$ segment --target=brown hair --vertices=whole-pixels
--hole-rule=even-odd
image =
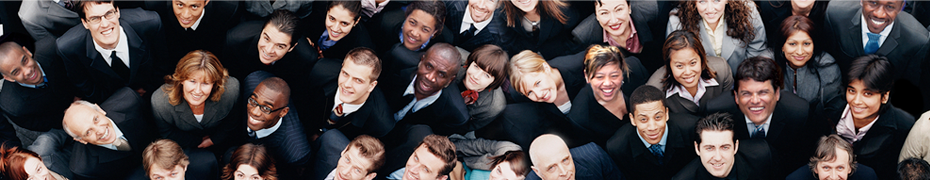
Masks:
[[[446,175],[453,170],[456,164],[456,159],[455,146],[447,137],[433,134],[426,136],[423,140],[417,147],[418,148],[422,146],[426,147],[430,153],[436,156],[444,162],[446,163],[442,168],[438,170],[438,176]]]
[[[352,14],[354,20],[357,22],[360,18],[361,13],[360,13],[362,8],[361,1],[331,1],[328,6],[327,8],[327,12],[337,6],[341,6],[345,9]]]
[[[38,158],[41,162],[41,157],[33,151],[19,147],[5,148],[6,144],[0,145],[0,146],[0,147],[4,147],[0,151],[0,172],[1,172],[12,179],[28,179],[29,175],[25,172],[24,165],[26,160],[31,157]]]
[[[547,63],[543,57],[529,50],[524,50],[519,53],[511,58],[510,67],[510,77],[511,83],[515,90],[522,94],[524,88],[522,83],[523,75],[531,73],[545,73],[547,74],[552,73],[552,67]],[[557,87],[563,84],[561,77],[555,77],[557,78],[555,82]]]
[[[621,52],[618,48],[614,46],[604,45],[595,44],[590,46],[585,54],[584,65],[585,76],[589,79],[594,77],[596,71],[601,68],[607,65],[612,64],[617,64],[620,68],[624,75],[629,75],[630,70]]]
[[[277,175],[275,165],[274,166],[275,161],[266,150],[264,146],[248,143],[241,146],[235,150],[230,158],[230,163],[223,167],[223,173],[221,178],[224,180],[229,180],[234,179],[235,173],[240,165],[245,164],[256,168],[262,178],[266,180],[277,180]]]
[[[147,174],[151,174],[153,165],[158,164],[161,168],[172,169],[179,164],[183,167],[187,167],[190,163],[189,158],[184,152],[182,148],[174,141],[167,139],[161,139],[151,143],[145,148],[142,155],[143,166]]]
[[[705,51],[699,38],[693,32],[681,30],[676,30],[669,34],[662,48],[662,53],[665,63],[665,74],[662,80],[663,86],[663,91],[667,91],[673,87],[681,85],[677,80],[675,80],[671,72],[671,60],[670,58],[672,51],[678,51],[687,48],[693,49],[700,58],[701,64],[701,79],[711,79],[716,77],[716,71],[710,68],[709,67]]]
[[[365,47],[358,47],[349,51],[346,56],[346,59],[351,59],[353,63],[359,65],[363,65],[371,67],[372,69],[371,75],[369,76],[369,80],[373,82],[373,81],[377,81],[381,73],[382,69],[382,64],[381,60],[377,57],[376,53],[372,49]]]
[[[385,150],[384,146],[381,141],[371,136],[367,135],[360,135],[350,142],[347,147],[346,150],[351,147],[358,148],[359,154],[364,158],[368,159],[372,162],[372,166],[367,169],[368,174],[378,171],[385,161]]]
[[[119,8],[117,4],[112,0],[81,0],[74,3],[73,10],[79,15],[80,19],[85,20],[86,20],[86,15],[85,8],[90,4],[111,4],[118,13],[119,9]]]
[[[813,157],[810,158],[809,167],[812,172],[816,172],[817,165],[821,162],[828,161],[832,161],[836,159],[839,152],[835,150],[837,149],[845,150],[849,158],[848,159],[848,168],[851,168],[850,174],[854,172],[857,168],[856,166],[856,162],[854,159],[855,155],[852,148],[851,144],[846,141],[837,134],[832,134],[830,135],[821,137],[817,148]]]
[[[781,50],[784,46],[783,44],[787,41],[787,38],[796,33],[800,32],[804,32],[813,39],[816,29],[813,21],[806,16],[798,15],[792,15],[794,16],[787,17],[781,24],[780,30],[782,34],[783,39],[774,40],[783,46],[776,47]],[[819,54],[819,49],[816,42],[814,42],[814,55]],[[783,57],[785,55],[781,54],[782,55],[778,57]],[[813,64],[818,64],[816,63],[810,63]]]
[[[747,5],[753,2],[752,1],[742,0],[728,0],[725,6],[724,19],[727,25],[727,35],[743,42],[743,44],[748,44],[755,38],[756,33],[752,23],[751,13],[756,7]],[[698,1],[688,0],[683,0],[680,4],[680,8],[677,15],[680,19],[682,29],[689,31],[695,34],[700,34],[700,24],[702,24],[702,17],[695,6]]]
[[[503,49],[498,46],[490,44],[486,44],[475,49],[467,58],[465,63],[466,69],[473,61],[480,68],[495,78],[485,89],[490,90],[498,88],[503,83],[507,76],[509,57],[507,53]]]
[[[501,163],[506,162],[511,163],[511,170],[514,171],[517,176],[525,176],[529,173],[530,169],[528,163],[526,155],[523,151],[508,151],[502,155],[488,158],[492,159],[491,166],[492,168],[495,167]]]
[[[557,20],[562,24],[566,24],[569,19],[569,17],[562,12],[562,8],[565,8],[569,6],[568,4],[559,0],[539,0],[535,8],[538,13],[541,17],[546,16],[553,18]],[[509,3],[503,3],[504,14],[506,14],[507,26],[510,27],[515,27],[521,20],[525,16],[525,12],[515,6],[512,1],[506,1]]]
[[[199,71],[204,73],[206,81],[213,81],[214,83],[210,96],[210,100],[215,102],[220,100],[225,90],[225,86],[228,73],[216,56],[209,52],[204,50],[196,50],[190,52],[179,60],[173,75],[169,75],[165,76],[165,81],[169,85],[162,89],[168,98],[171,105],[178,105],[183,98],[183,90],[182,85],[184,81],[189,79],[194,73]]]

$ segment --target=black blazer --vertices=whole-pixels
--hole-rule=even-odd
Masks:
[[[178,105],[171,105],[164,89],[170,85],[166,84],[154,92],[151,98],[151,104],[152,112],[160,137],[170,139],[178,143],[181,147],[188,148],[196,147],[202,142],[202,138],[206,136],[210,137],[214,144],[225,144],[228,135],[234,130],[236,118],[243,118],[232,113],[231,114],[240,95],[240,84],[235,78],[227,77],[225,88],[225,92],[221,95],[220,101],[216,101],[208,100],[204,102],[205,107],[202,121],[198,122],[194,116],[189,104],[186,100],[181,99]]]
[[[605,149],[627,178],[632,179],[669,179],[682,168],[697,157],[694,151],[694,130],[698,117],[688,114],[669,113],[669,118],[666,124],[668,134],[663,159],[657,159],[645,145],[643,144],[636,127],[631,125],[621,127],[608,141]]]
[[[624,114],[618,117],[613,114],[601,104],[595,98],[592,88],[586,85],[572,101],[572,109],[567,115],[570,120],[581,127],[588,132],[595,143],[601,146],[605,146],[609,138],[615,134],[619,128],[623,127],[630,124],[629,121],[628,114]],[[627,100],[626,102],[627,112],[629,112],[629,104]],[[624,99],[629,99],[629,97],[622,93]]]
[[[129,45],[130,57],[129,62],[130,78],[126,81],[113,71],[102,57],[110,55],[101,55],[95,48],[93,39],[89,31],[82,26],[76,26],[72,28],[57,40],[58,53],[63,61],[68,75],[72,83],[77,89],[77,96],[92,102],[101,102],[122,87],[129,87],[133,89],[142,88],[150,93],[163,83],[163,78],[157,75],[153,68],[160,56],[163,37],[161,25],[161,21],[153,11],[146,11],[139,8],[134,9],[120,9],[120,24],[126,34]]]
[[[643,60],[643,66],[651,73],[664,64],[664,59],[661,55],[662,47],[666,38],[663,31],[666,27],[668,22],[669,12],[674,2],[670,1],[629,1],[629,5],[631,12],[631,17],[638,35],[639,41],[643,48],[640,53],[631,53],[622,48],[623,56],[636,56]],[[589,46],[593,44],[605,44],[603,37],[603,30],[596,18],[596,14],[591,14],[580,22],[572,31],[573,41],[576,45],[574,51],[584,51]]]
[[[503,17],[507,16],[499,9],[494,11],[494,15],[492,19],[489,19],[490,23],[484,28],[472,37],[467,39],[459,35],[462,30],[461,24],[462,25],[468,3],[467,1],[446,1],[446,19],[445,24],[446,28],[443,32],[448,32],[453,37],[452,44],[462,48],[470,52],[476,48],[486,44],[490,44],[500,46],[504,43],[503,36],[507,36],[507,34],[503,34],[509,31],[506,27],[506,21]]]
[[[74,179],[119,179],[124,177],[141,164],[141,155],[144,149],[154,140],[152,134],[148,129],[149,123],[145,119],[142,114],[143,101],[135,91],[128,88],[122,88],[117,91],[107,100],[99,104],[102,109],[107,112],[106,116],[111,119],[120,130],[129,143],[132,151],[116,151],[92,144],[74,143],[70,163],[70,169],[74,174]]]
[[[18,126],[34,131],[49,131],[51,128],[62,129],[61,122],[65,111],[74,99],[74,88],[70,83],[64,69],[62,62],[56,52],[55,38],[45,38],[36,43],[37,46],[33,58],[41,67],[48,81],[45,88],[32,88],[24,87],[16,83],[8,81],[3,81],[3,87],[0,93],[0,109],[3,109],[4,115]]]
[[[769,145],[763,141],[757,140],[740,140],[739,147],[734,162],[733,166],[728,177],[729,178],[740,180],[778,179],[771,176],[773,158]],[[702,164],[700,156],[689,163],[671,179],[676,180],[710,180],[719,179],[710,175]]]
[[[542,15],[539,24],[539,30],[535,34],[526,32],[520,22],[516,22],[514,27],[508,27],[513,37],[506,39],[503,48],[510,54],[516,54],[524,50],[530,50],[538,53],[548,59],[569,54],[571,53],[571,30],[581,21],[581,17],[576,10],[570,7],[566,7],[560,9],[567,18],[567,22],[563,24],[556,19],[547,15]]]
[[[583,145],[593,141],[590,134],[580,126],[569,120],[567,116],[560,111],[556,105],[550,103],[529,102],[525,103],[520,103],[508,104],[505,109],[497,119],[482,128],[475,131],[475,136],[481,138],[503,141],[509,141],[518,144],[524,149],[529,149],[530,145],[535,138],[543,134],[557,134],[564,140],[569,147],[575,147]]]
[[[346,35],[335,44],[327,49],[322,51],[322,57],[343,60],[348,52],[353,49],[359,47],[365,47],[373,49],[376,49],[368,30],[360,20],[357,25],[353,27],[350,33]],[[319,47],[319,41],[325,30],[327,30],[325,26],[325,19],[320,19],[320,20],[310,24],[313,24],[307,36],[314,43],[315,47]]]
[[[307,126],[314,128],[310,130],[318,130],[322,128],[338,129],[349,139],[353,139],[359,135],[366,134],[374,137],[379,138],[387,134],[394,126],[393,115],[390,110],[384,96],[378,86],[373,90],[365,101],[364,105],[360,109],[341,118],[339,122],[331,126],[327,122],[332,112],[336,96],[337,86],[334,82],[332,86],[324,87],[325,91],[324,97],[327,97],[321,103],[315,103],[323,106],[314,107],[312,118]]]
[[[437,100],[433,103],[415,112],[406,114],[402,120],[397,123],[414,124],[422,124],[429,125],[436,134],[443,134],[448,135],[452,133],[465,133],[458,131],[458,128],[466,123],[469,118],[461,92],[456,85],[451,84],[443,89]],[[391,109],[389,112],[392,120],[395,113],[401,110],[415,98],[411,95],[405,98],[403,94],[410,83],[415,80],[413,76],[417,68],[416,67],[403,70],[393,78],[398,80],[383,87],[391,87],[385,89],[386,97]]]
[[[160,60],[160,64],[167,65],[169,69],[174,69],[180,59],[190,51],[202,49],[216,54],[221,52],[225,44],[227,31],[239,22],[240,17],[239,2],[235,1],[212,1],[203,7],[204,13],[201,17],[201,21],[197,29],[190,32],[181,27],[175,15],[172,7],[174,4],[170,1],[145,1],[145,9],[156,11],[162,20],[167,45],[167,55],[165,60]]]
[[[874,123],[871,128],[862,139],[853,143],[853,150],[856,155],[856,160],[860,163],[873,168],[880,179],[893,179],[897,177],[897,158],[899,156],[905,140],[911,128],[915,122],[915,117],[906,112],[889,104],[888,109],[884,111]],[[835,122],[833,127],[837,127]]]

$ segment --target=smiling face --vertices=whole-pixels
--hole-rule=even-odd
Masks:
[[[632,125],[636,127],[639,136],[646,140],[647,143],[652,144],[656,144],[660,142],[665,132],[666,124],[668,120],[668,110],[661,101],[655,101],[636,105],[635,106],[635,111],[628,116],[630,116]]]
[[[626,0],[602,0],[601,3],[595,3],[595,14],[598,21],[602,28],[611,36],[617,37],[632,31],[630,27],[630,10]]]
[[[422,179],[426,180],[431,179],[442,180],[447,178],[448,176],[439,174],[441,169],[445,164],[442,159],[435,155],[429,152],[428,148],[424,145],[420,145],[415,151],[408,159],[405,167],[406,169],[404,173],[403,180],[418,180]]]
[[[764,123],[773,112],[780,95],[778,90],[773,88],[770,79],[763,82],[756,81],[751,79],[745,79],[743,80],[739,80],[739,86],[736,91],[736,97],[735,99],[742,113],[754,123],[758,125]]]
[[[84,27],[89,30],[94,41],[105,49],[115,49],[120,37],[119,10],[109,3],[88,3],[85,7],[85,17],[81,21]]]
[[[363,158],[358,148],[359,147],[351,146],[344,150],[340,158],[336,168],[336,173],[334,176],[334,180],[370,180],[375,177],[376,173],[369,172],[371,167],[373,166],[373,162],[369,159]]]
[[[575,166],[571,155],[569,149],[561,139],[551,138],[542,136],[552,136],[550,135],[542,135],[535,140],[531,146],[531,158],[533,163],[532,170],[543,180],[575,180]]]
[[[623,96],[618,93],[620,89],[623,78],[623,74],[620,68],[618,63],[613,62],[605,65],[592,74],[594,75],[588,79],[587,79],[594,92],[595,98],[599,101],[606,102],[610,102],[616,99],[620,99],[616,96]]]
[[[237,168],[235,174],[235,180],[263,180],[265,179],[261,176],[256,168],[250,165],[244,164],[240,164]]]
[[[326,16],[325,25],[328,31],[329,40],[338,41],[350,33],[353,27],[358,23],[358,19],[353,19],[356,15],[346,9],[341,5],[335,5],[328,11]]]
[[[205,5],[210,1],[208,0],[172,0],[172,8],[175,16],[182,28],[191,28],[195,23],[203,14],[203,10]]]
[[[685,48],[680,50],[671,50],[670,55],[670,60],[669,64],[671,67],[671,73],[675,80],[691,93],[696,93],[702,70],[701,57],[691,48]]]
[[[153,180],[183,180],[185,176],[186,167],[179,165],[175,165],[173,168],[169,169],[161,167],[158,163],[153,163],[150,171],[148,176]]]
[[[813,49],[814,47],[812,38],[805,32],[801,31],[797,31],[787,39],[783,47],[783,51],[785,56],[788,60],[790,66],[794,68],[798,68],[803,66],[812,58],[813,54]]]
[[[894,0],[861,0],[862,8],[862,14],[866,22],[867,27],[870,32],[875,33],[879,33],[885,29],[889,25],[894,21],[897,15],[901,10],[903,6],[903,2]]]
[[[117,139],[113,123],[109,118],[105,116],[105,112],[97,106],[93,107],[81,104],[72,104],[65,113],[63,120],[67,125],[65,128],[76,136],[74,140],[86,144],[90,143],[96,145],[111,144]]]
[[[198,106],[203,105],[206,100],[210,97],[215,81],[211,80],[206,76],[204,71],[200,70],[191,74],[181,85],[183,89],[183,96],[185,100],[192,106]]]
[[[510,162],[505,161],[500,163],[492,169],[488,179],[491,180],[523,180],[525,177],[522,175],[517,175],[512,169]]]
[[[6,55],[0,56],[0,74],[2,74],[4,79],[11,82],[16,82],[25,84],[36,85],[43,82],[43,76],[37,62],[32,57],[32,53],[23,47],[22,48],[10,50]]]
[[[499,4],[499,0],[468,0],[468,6],[469,12],[473,21],[476,22],[483,22],[489,19],[497,8]]]
[[[833,160],[825,161],[820,161],[816,166],[814,174],[817,174],[820,180],[846,180],[848,175],[851,173],[851,167],[849,163],[849,153],[844,150],[839,148],[834,149],[836,155]]]
[[[464,80],[464,84],[467,89],[477,91],[482,91],[490,85],[495,79],[495,78],[488,73],[482,69],[473,61],[467,68]]]
[[[357,64],[349,57],[347,57],[344,62],[341,72],[338,78],[338,88],[340,101],[350,104],[360,104],[366,101],[371,92],[377,86],[377,81],[373,81],[370,79],[372,72],[372,67]]]
[[[539,0],[511,0],[511,4],[512,3],[519,9],[525,12],[529,12],[537,10],[536,9],[536,7],[539,2]]]
[[[454,60],[445,60],[438,52],[428,51],[423,57],[418,66],[417,73],[416,71],[417,76],[414,83],[415,94],[418,100],[432,95],[448,85],[455,78],[457,71],[453,68],[458,68],[459,65],[456,65]]]
[[[870,122],[876,118],[882,104],[887,103],[889,92],[881,93],[875,90],[868,89],[862,81],[863,80],[853,80],[848,84],[846,91],[846,99],[854,120],[859,121]]]
[[[403,44],[407,49],[414,51],[418,50],[425,43],[438,31],[436,25],[437,20],[432,16],[426,12],[420,9],[416,9],[411,12],[406,18],[406,22],[402,27],[404,37]]]
[[[728,2],[727,0],[699,0],[694,2],[697,10],[700,15],[705,22],[712,26],[716,26],[720,21],[725,12],[725,7]]]
[[[702,142],[699,144],[695,142],[695,150],[699,156],[703,166],[713,177],[723,178],[728,176],[734,165],[735,155],[737,153],[739,144],[738,139],[735,143],[733,140],[734,135],[732,131],[704,131],[700,133]]]
[[[290,52],[294,48],[291,43],[291,35],[284,33],[280,31],[271,24],[266,24],[263,29],[260,35],[260,39],[257,46],[259,53],[259,58],[262,63],[268,65],[272,63],[281,59],[286,53]]]
[[[260,83],[256,88],[248,101],[247,110],[249,119],[247,125],[251,130],[255,131],[272,127],[278,122],[281,117],[285,116],[288,112],[289,108],[285,102],[287,97],[280,92],[273,91],[265,87],[264,83]],[[267,114],[261,110],[260,106],[265,106],[274,111]]]
[[[34,180],[32,179],[41,180],[47,180],[53,178],[50,174],[48,169],[44,164],[42,161],[37,158],[33,157],[28,157],[25,161],[23,165],[23,169],[30,178],[29,180]]]
[[[549,73],[539,72],[533,73],[525,73],[522,80],[523,86],[521,93],[534,102],[538,102],[553,103],[558,95],[558,87],[556,84],[555,80]]]

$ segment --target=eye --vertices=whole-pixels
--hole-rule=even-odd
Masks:
[[[182,7],[184,6],[180,3],[175,4],[178,6],[176,7]]]
[[[658,115],[654,118],[658,120],[661,119],[662,119],[663,116],[662,115]]]
[[[349,23],[342,22],[341,25],[343,26],[347,26],[348,24]]]
[[[362,80],[357,78],[354,80],[358,83],[362,83]]]
[[[682,65],[680,64],[676,64],[675,67],[678,68],[682,68]]]
[[[541,83],[541,81],[536,81],[538,82],[535,82],[534,86],[538,87]]]
[[[486,73],[484,74],[486,78],[490,78],[492,77],[488,74]]]
[[[729,150],[731,148],[728,146],[723,146],[725,147],[721,147],[721,149],[725,150]]]
[[[805,42],[803,45],[808,46],[813,44],[809,42]]]
[[[695,65],[698,63],[695,61],[693,61],[689,64],[691,65]]]
[[[851,94],[855,94],[855,90],[851,88],[848,88],[847,91],[847,93]]]
[[[794,46],[798,43],[787,43],[791,46]]]
[[[866,92],[862,94],[865,96],[870,96],[874,94],[871,92]]]
[[[355,173],[361,173],[361,170],[358,168],[354,168]]]

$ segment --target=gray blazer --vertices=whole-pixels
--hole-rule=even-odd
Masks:
[[[795,94],[808,101],[811,106],[816,108],[817,114],[826,111],[827,115],[842,110],[845,106],[844,100],[839,100],[845,89],[845,85],[841,85],[841,72],[833,57],[828,53],[824,52],[819,55],[812,57],[811,61],[806,65],[797,69],[788,67],[787,64],[781,64],[785,71],[785,75],[783,93],[790,93]]]
[[[448,138],[455,146],[457,154],[463,155],[464,164],[473,169],[488,170],[495,168],[490,165],[493,161],[492,157],[503,155],[507,152],[512,151],[522,151],[522,148],[518,145],[509,141],[501,141],[484,139],[482,138],[472,139],[459,135],[453,135]]]
[[[669,109],[670,112],[677,113],[685,113],[700,116],[703,112],[708,101],[727,91],[732,90],[733,82],[733,76],[730,71],[731,67],[727,64],[725,60],[719,57],[707,55],[708,67],[716,72],[716,76],[714,79],[718,82],[718,86],[705,87],[706,91],[705,93],[699,101],[700,105],[699,106],[692,102],[677,95],[673,95],[665,99],[665,104]],[[666,75],[666,70],[665,66],[662,66],[650,77],[646,84],[656,87],[664,92],[665,92],[662,80]]]
[[[57,38],[61,36],[71,28],[81,23],[80,18],[77,13],[65,8],[51,0],[29,0],[25,1],[22,1],[18,14],[21,19],[24,26],[34,39],[38,40],[49,36]]]
[[[240,89],[238,79],[229,76],[225,85],[225,91],[220,100],[216,102],[209,100],[205,102],[204,116],[201,122],[197,122],[190,107],[187,102],[182,99],[178,105],[174,106],[170,104],[164,90],[169,84],[163,85],[157,90],[153,94],[151,98],[152,109],[153,113],[160,137],[170,139],[176,141],[183,147],[195,147],[199,145],[204,135],[209,135],[216,145],[218,140],[216,136],[224,136],[214,132],[223,132],[219,125],[223,119],[229,115],[238,98]]]
[[[722,41],[722,48],[721,57],[725,59],[731,68],[732,73],[735,74],[739,63],[748,58],[758,56],[762,56],[772,58],[772,54],[771,50],[767,49],[766,40],[766,34],[763,22],[754,2],[750,1],[746,1],[748,6],[752,9],[751,14],[752,24],[755,34],[755,38],[748,44],[744,44],[741,40],[733,38],[725,34]],[[703,46],[708,56],[716,56],[713,50],[712,40],[708,34],[703,23],[699,23],[700,35]],[[679,18],[676,14],[677,8],[671,11],[667,28],[666,37],[673,31],[683,29]],[[719,23],[724,23],[721,27],[729,28],[724,20]],[[726,32],[727,28],[722,31]]]

